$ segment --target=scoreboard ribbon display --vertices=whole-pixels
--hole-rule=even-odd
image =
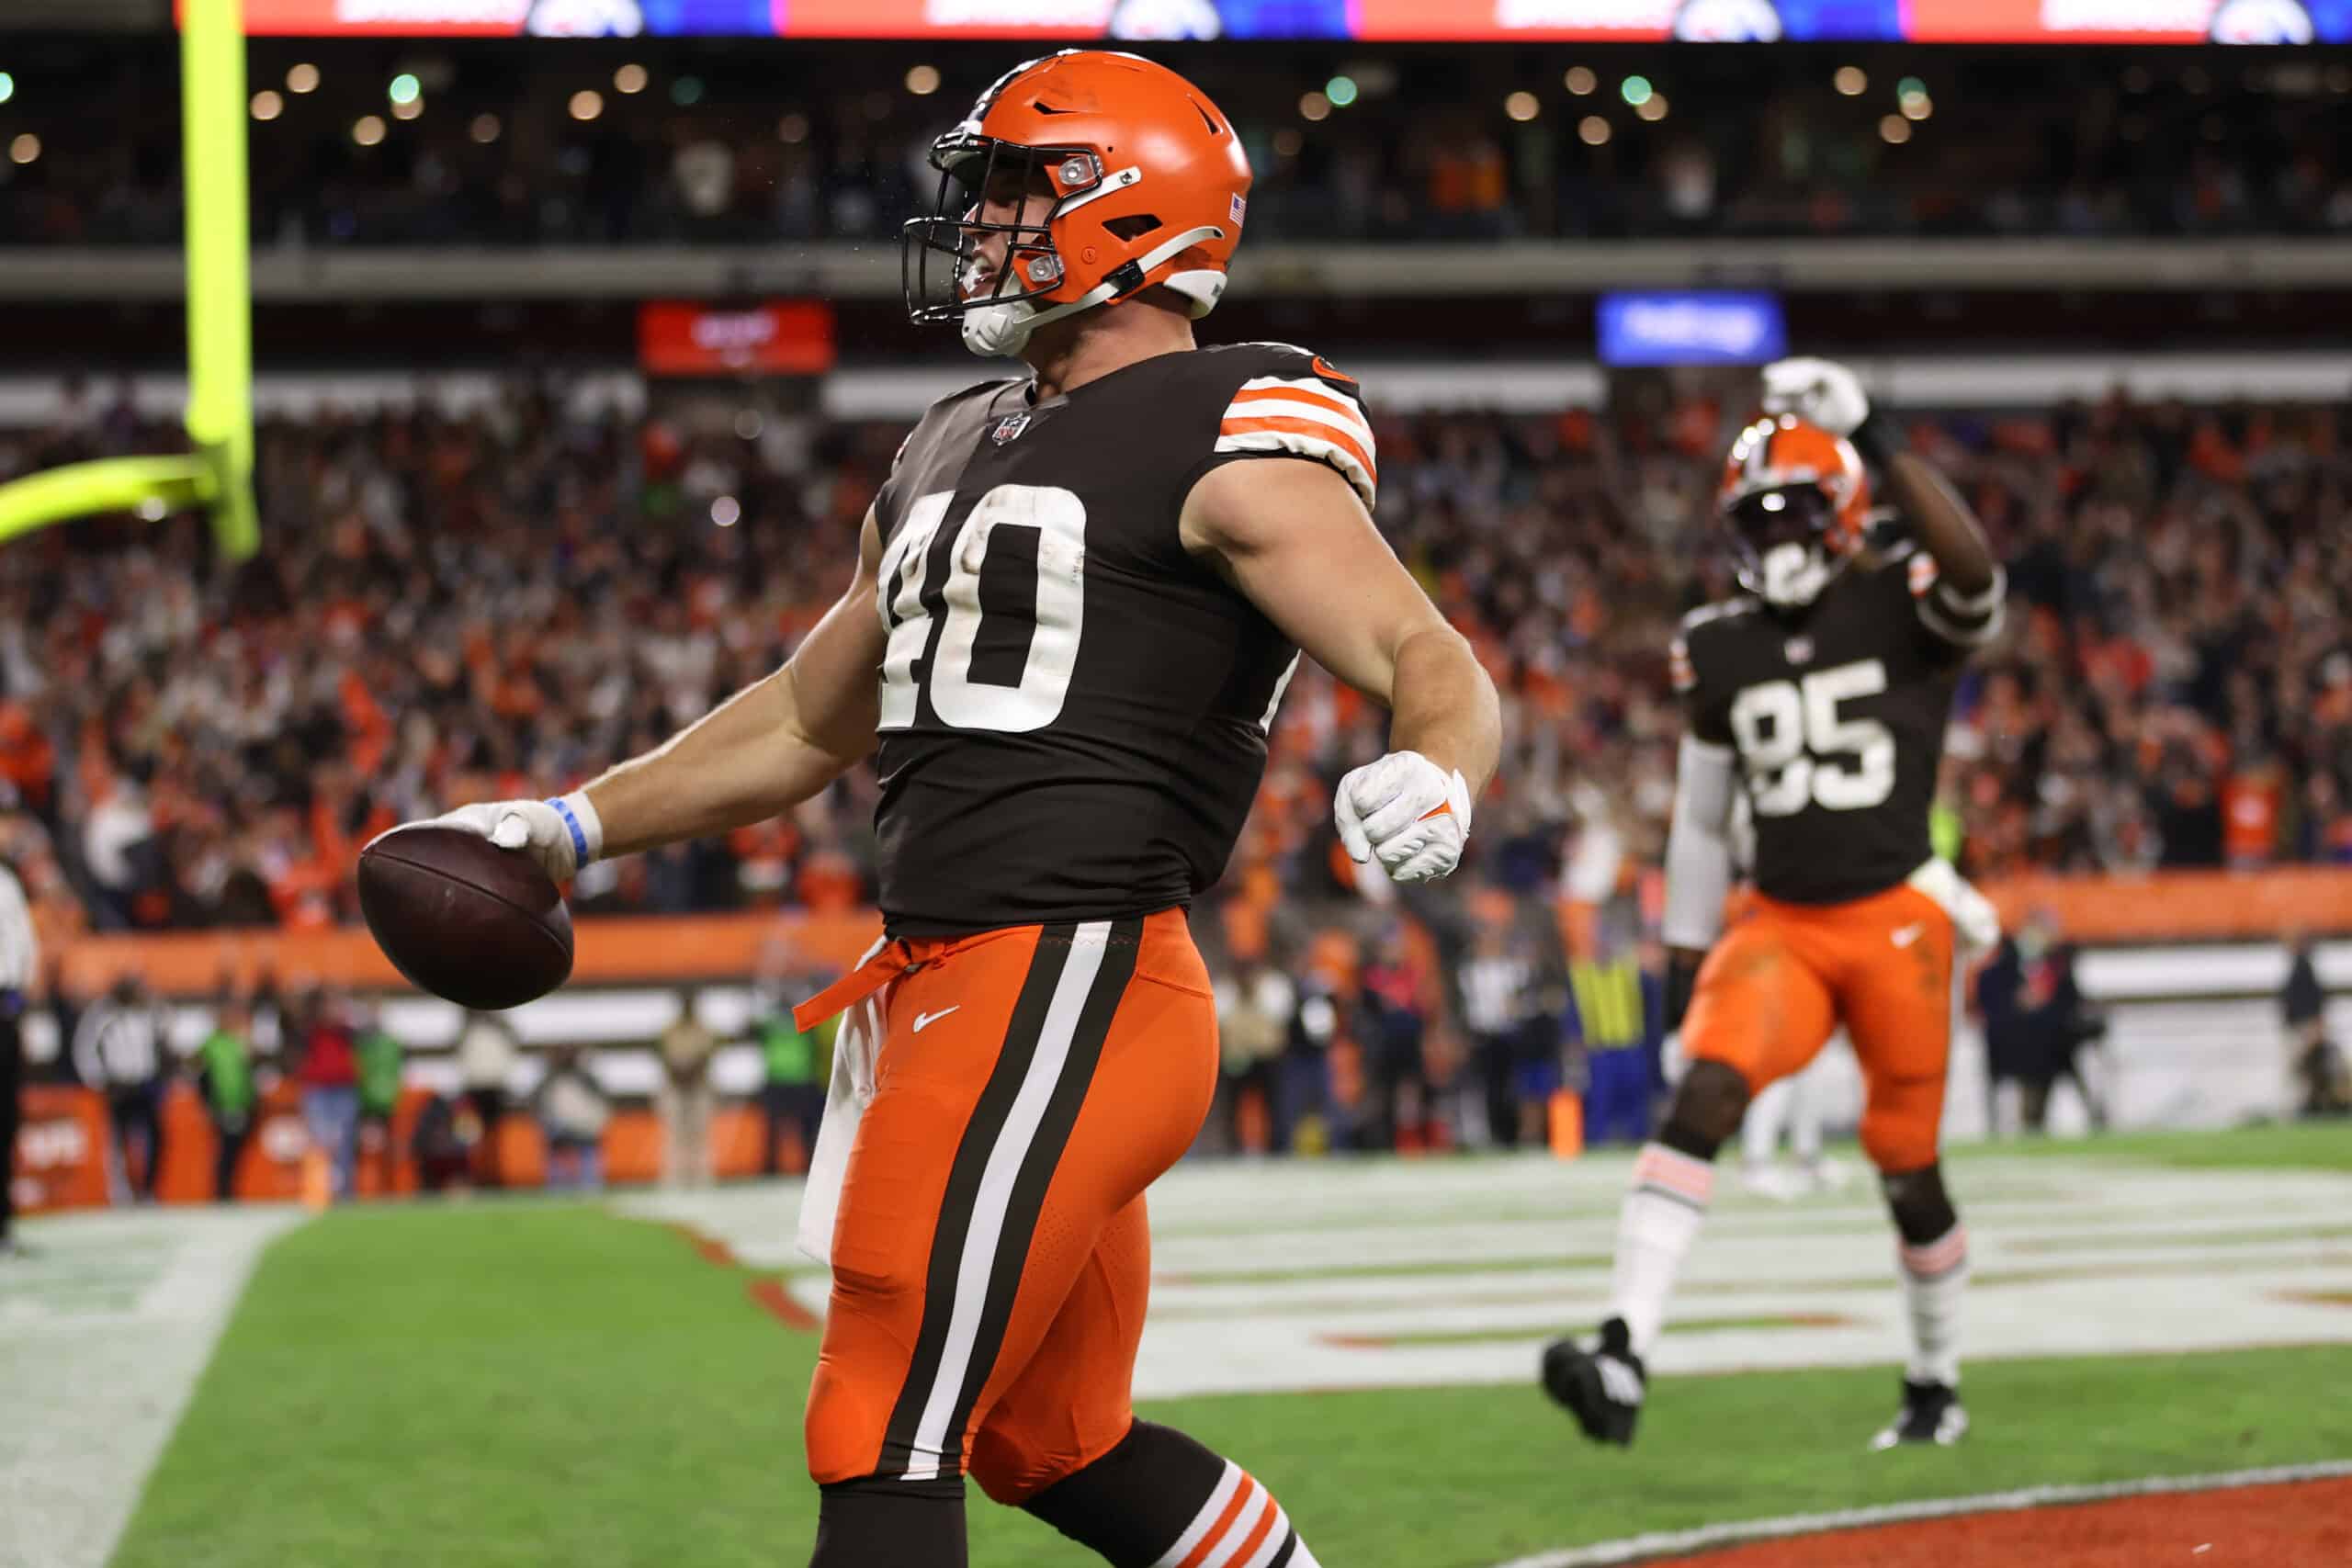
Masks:
[[[2199,43],[2295,44],[2352,42],[2352,0],[244,0],[251,34],[560,37],[757,36],[889,39],[977,38],[1057,41],[1325,39],[1408,41],[1845,41]]]

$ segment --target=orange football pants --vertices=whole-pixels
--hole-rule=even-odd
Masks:
[[[1880,1170],[1906,1172],[1937,1160],[1951,1043],[1955,927],[1940,904],[1907,885],[1863,899],[1830,906],[1793,905],[1755,896],[1712,950],[1698,974],[1682,1035],[1690,1059],[1720,1062],[1740,1071],[1753,1092],[1801,1070],[1818,1054],[1839,1021],[1845,1025],[1861,1066],[1866,1096],[1860,1134],[1866,1152]]]
[[[880,962],[914,967],[892,980],[873,1098],[854,1141],[835,1227],[831,1304],[805,1417],[809,1472],[820,1483],[874,1477],[927,1480],[969,1473],[998,1501],[1018,1502],[1099,1458],[1125,1437],[1131,1423],[1130,1385],[1148,1292],[1150,1259],[1144,1189],[1186,1152],[1215,1094],[1218,1037],[1209,980],[1181,909],[1132,919],[1006,929],[956,940],[891,943]]]

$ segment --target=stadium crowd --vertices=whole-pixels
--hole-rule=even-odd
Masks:
[[[555,791],[668,733],[781,660],[848,577],[856,522],[887,468],[898,428],[764,420],[752,439],[606,414],[576,416],[519,384],[487,410],[333,414],[263,426],[260,484],[271,547],[241,569],[213,567],[198,522],[121,520],[51,531],[0,552],[0,783],[18,833],[46,841],[34,875],[48,904],[99,929],[338,921],[351,918],[355,850],[381,825],[469,797]],[[2352,456],[2340,407],[2204,410],[2112,402],[2036,415],[1919,420],[1917,438],[1957,478],[2010,561],[2014,615],[1997,650],[1969,675],[1956,713],[1946,790],[1973,873],[2352,859]],[[1548,883],[1578,820],[1611,821],[1645,859],[1667,815],[1676,716],[1665,691],[1665,646],[1680,612],[1733,586],[1707,520],[1717,457],[1740,410],[1663,397],[1654,408],[1533,417],[1443,413],[1384,421],[1382,526],[1507,691],[1510,757],[1476,840],[1481,879],[1517,892]],[[870,784],[861,773],[789,821],[593,873],[580,897],[589,908],[707,909],[786,901],[842,908],[865,897]],[[1265,869],[1286,892],[1342,892],[1329,856],[1328,780],[1377,749],[1379,716],[1311,671],[1286,698],[1262,800],[1228,883]],[[167,443],[166,434],[90,398],[63,427],[0,437],[0,475]]]
[[[0,551],[0,850],[24,877],[45,942],[86,931],[352,921],[356,851],[381,827],[469,799],[554,793],[654,742],[782,659],[849,577],[857,521],[888,468],[899,428],[770,418],[694,435],[663,420],[575,412],[517,382],[489,408],[331,414],[264,424],[259,479],[269,548],[242,568],[215,564],[200,521],[116,519],[48,531]],[[1507,765],[1480,811],[1468,874],[1430,891],[1359,883],[1328,828],[1330,782],[1381,749],[1381,716],[1314,671],[1284,700],[1261,799],[1202,931],[1223,975],[1237,1143],[1365,1146],[1442,1141],[1428,1097],[1479,1106],[1483,1137],[1540,1136],[1565,1016],[1612,1020],[1618,1043],[1655,1034],[1647,983],[1565,964],[1552,897],[1606,843],[1594,898],[1636,891],[1662,845],[1678,719],[1666,690],[1665,646],[1681,612],[1733,586],[1707,519],[1718,457],[1738,410],[1645,382],[1607,413],[1408,415],[1382,420],[1382,525],[1506,693]],[[2195,409],[2111,401],[2036,414],[1917,418],[1912,433],[1971,498],[2009,562],[2013,612],[2003,639],[1968,675],[1955,714],[1941,802],[1971,874],[2352,860],[2352,459],[2343,407]],[[871,778],[863,769],[786,820],[590,870],[574,891],[586,911],[854,906],[869,897]],[[169,443],[129,411],[85,396],[57,428],[0,435],[0,476]],[[1632,952],[1637,921],[1601,943]]]
[[[2037,57],[1950,65],[1785,62],[1761,82],[1753,62],[1677,57],[1638,70],[1451,73],[1441,82],[1408,56],[1319,67],[1225,64],[1217,84],[1259,172],[1248,221],[1257,237],[1480,241],[1516,236],[2327,233],[2352,231],[2352,171],[2336,131],[2352,67],[2306,62],[2111,71]],[[255,65],[270,118],[254,125],[255,236],[266,245],[721,243],[889,237],[935,190],[924,152],[995,70],[954,62],[951,74],[893,56],[659,60],[624,79],[610,65],[490,55],[422,61],[410,52],[336,58],[282,93],[269,66]],[[71,108],[43,118],[28,90],[17,109],[36,156],[0,163],[0,243],[171,244],[179,237],[177,124],[167,59],[96,62],[48,96]],[[408,86],[388,102],[384,85],[398,70]]]

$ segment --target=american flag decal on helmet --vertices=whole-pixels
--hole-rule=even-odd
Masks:
[[[1229,197],[1229,214],[1232,221],[1238,225],[1243,221],[1246,206],[1243,197],[1237,193]]]

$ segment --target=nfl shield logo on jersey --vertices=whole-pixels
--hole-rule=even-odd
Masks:
[[[1000,421],[991,431],[991,441],[1000,446],[1008,443],[1022,434],[1030,421],[1030,413],[1023,412],[1008,415]]]
[[[1810,662],[1814,656],[1814,646],[1809,637],[1790,637],[1785,643],[1784,653],[1790,664],[1797,665]]]

